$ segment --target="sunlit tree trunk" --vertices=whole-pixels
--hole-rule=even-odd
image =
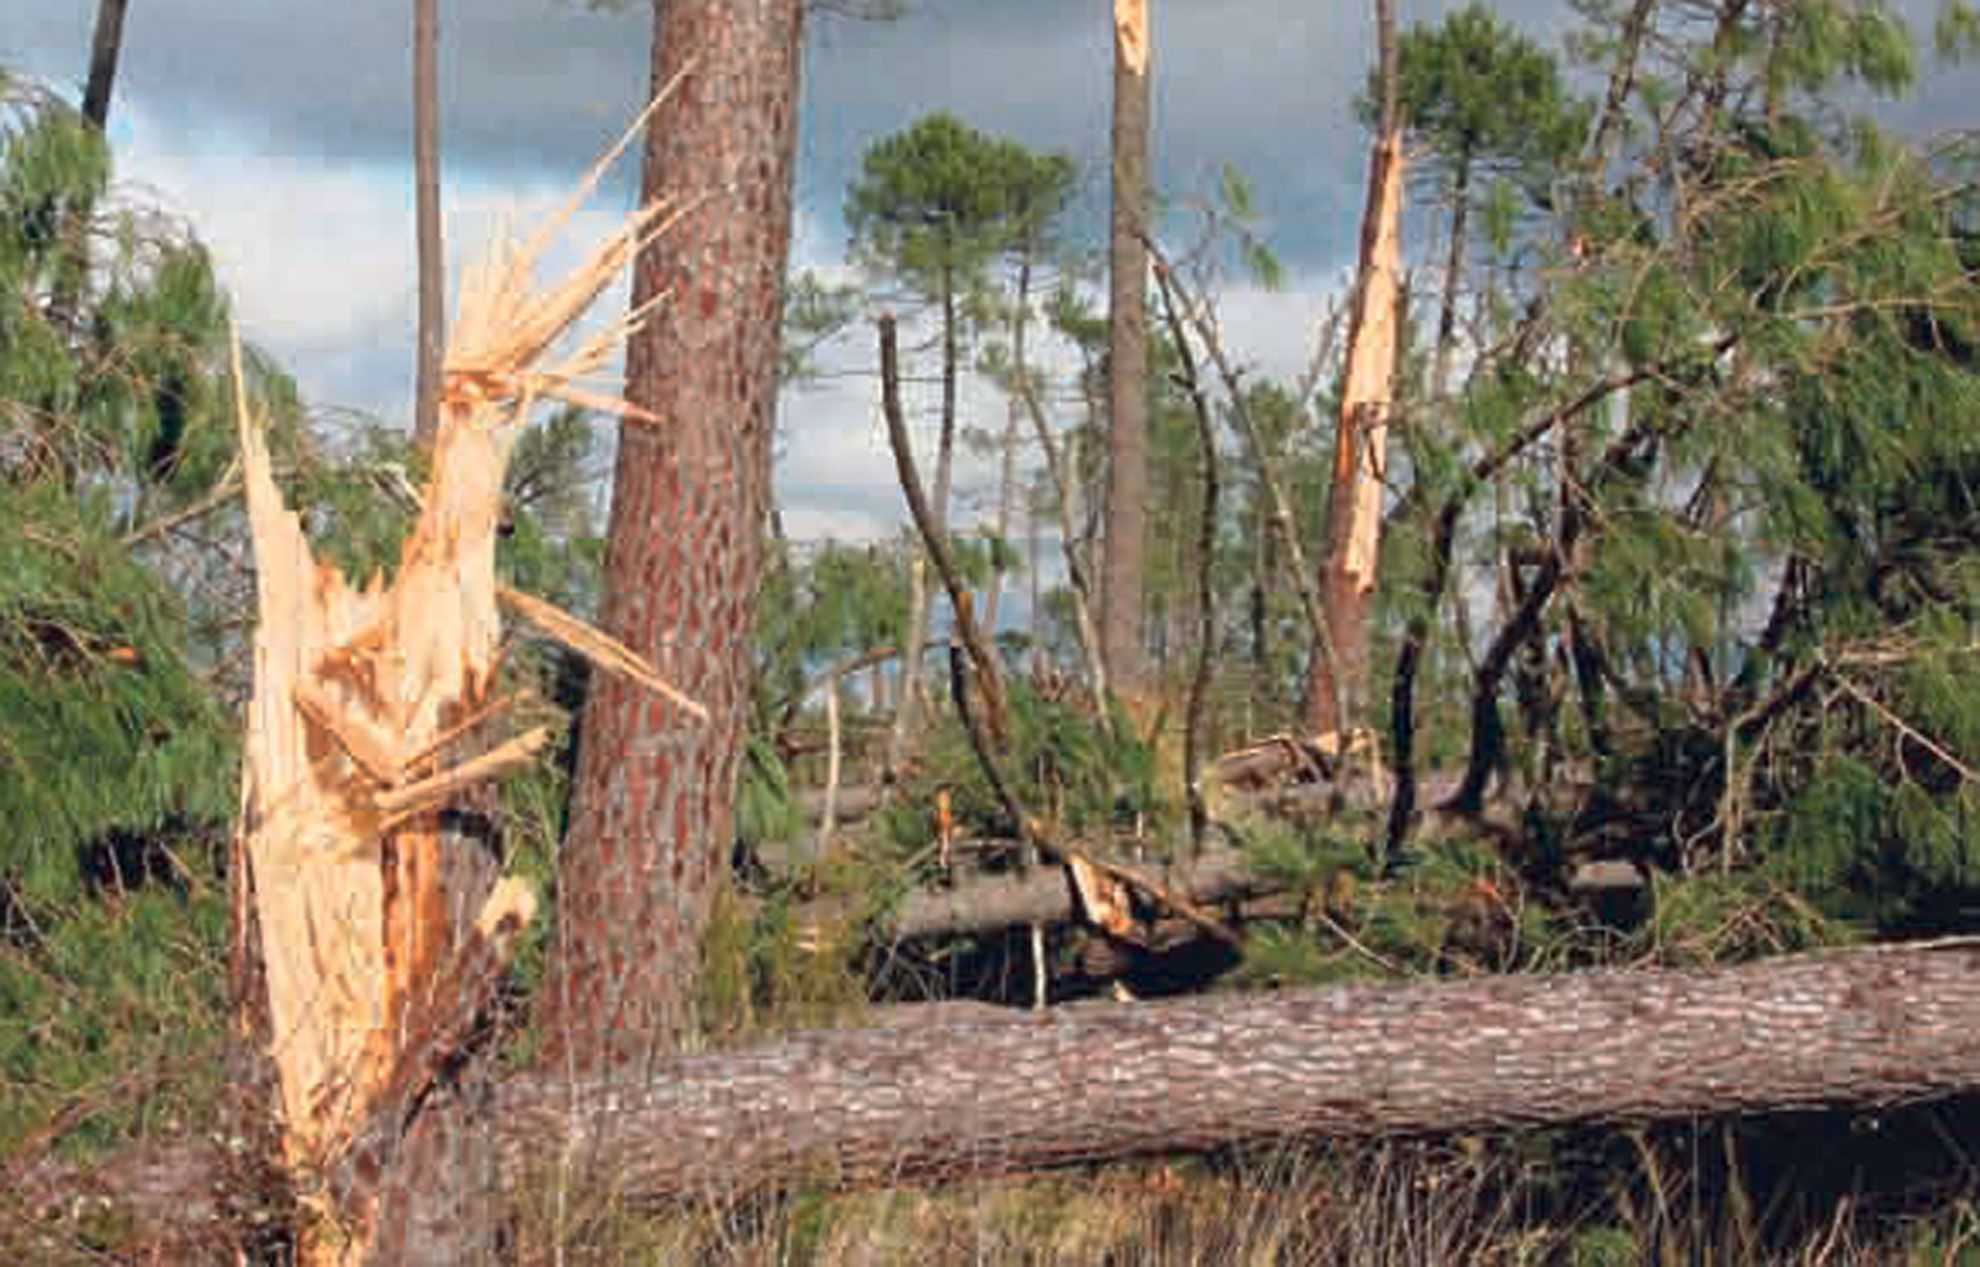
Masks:
[[[571,823],[559,868],[561,927],[543,999],[552,1070],[632,1073],[692,1028],[701,936],[732,845],[734,788],[748,702],[754,603],[770,494],[772,427],[779,367],[781,294],[790,230],[803,6],[800,0],[664,0],[655,6],[653,81],[656,92],[679,75],[680,83],[655,113],[648,138],[641,192],[684,209],[683,218],[639,259],[634,304],[668,296],[627,351],[628,398],[659,417],[658,425],[622,428],[610,521],[604,625],[711,712],[709,724],[614,680],[596,679],[584,713]]]
[[[1394,0],[1376,0],[1381,96],[1377,135],[1371,153],[1355,293],[1347,344],[1347,374],[1336,437],[1329,503],[1326,557],[1320,578],[1325,630],[1311,656],[1303,719],[1310,733],[1344,732],[1365,723],[1370,641],[1387,459],[1386,434],[1392,403],[1397,345],[1396,313],[1399,279],[1399,237],[1403,157],[1397,104]]]

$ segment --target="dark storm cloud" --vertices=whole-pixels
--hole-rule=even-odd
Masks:
[[[1038,148],[1069,152],[1086,164],[1095,207],[1103,203],[1111,58],[1108,0],[917,0],[906,19],[868,23],[820,13],[811,19],[800,179],[805,203],[834,217],[865,145],[939,107]],[[1368,34],[1360,7],[1296,0],[1189,0],[1155,6],[1157,178],[1172,193],[1205,187],[1222,161],[1234,162],[1255,182],[1265,212],[1288,243],[1340,249],[1359,198],[1359,141],[1345,109],[1365,62]],[[220,129],[241,132],[282,153],[362,164],[398,165],[410,154],[408,4],[271,4],[261,0],[153,0],[130,8],[119,92],[188,134]],[[443,107],[450,178],[493,184],[572,170],[614,133],[646,88],[650,4],[607,13],[559,0],[459,0],[442,4]],[[0,57],[64,87],[75,84],[85,64],[93,5],[75,0],[18,0],[0,28]]]
[[[1212,187],[1221,164],[1232,162],[1253,182],[1271,239],[1294,268],[1325,272],[1346,264],[1361,200],[1363,139],[1348,110],[1372,54],[1367,4],[1329,0],[1158,0],[1155,4],[1155,175],[1162,190],[1177,197]],[[1081,220],[1096,231],[1104,215],[1110,64],[1110,0],[912,0],[906,18],[872,23],[818,12],[811,18],[799,198],[815,215],[834,222],[860,153],[873,140],[938,107],[1037,148],[1070,152],[1088,173]],[[234,129],[283,154],[397,169],[410,155],[409,4],[399,0],[328,4],[269,3],[265,0],[147,0],[130,8],[120,92],[186,134]],[[568,0],[442,0],[442,80],[449,179],[488,187],[567,177],[614,134],[646,88],[650,3],[632,0],[613,12]],[[63,85],[81,77],[94,5],[83,0],[14,0],[0,28],[0,58]],[[1972,79],[1940,74],[1896,117],[1913,133],[1972,122]],[[1574,20],[1564,0],[1504,0],[1497,11],[1543,41],[1554,44]],[[1916,31],[1928,35],[1938,0],[1900,0]],[[1403,22],[1435,19],[1456,5],[1445,0],[1404,3]]]

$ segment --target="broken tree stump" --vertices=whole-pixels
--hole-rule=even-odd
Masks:
[[[536,900],[522,880],[500,877],[483,843],[446,827],[441,816],[464,796],[535,760],[549,729],[506,734],[508,701],[499,694],[503,604],[610,672],[668,691],[636,655],[550,606],[499,587],[494,556],[503,478],[513,446],[537,401],[551,399],[628,416],[639,412],[576,385],[601,366],[644,314],[633,312],[544,366],[555,343],[665,222],[665,206],[641,208],[562,284],[539,291],[534,265],[625,141],[589,174],[573,203],[519,247],[501,243],[489,263],[468,275],[446,360],[431,482],[393,578],[356,585],[315,555],[275,481],[267,441],[240,388],[241,473],[257,569],[258,611],[235,872],[237,946],[244,1024],[272,1083],[279,1159],[310,1225],[299,1230],[302,1260],[315,1264],[441,1262],[492,1239],[486,1076],[470,1035],[494,993]]]

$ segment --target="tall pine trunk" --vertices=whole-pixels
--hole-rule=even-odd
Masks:
[[[1112,137],[1112,210],[1110,251],[1109,452],[1102,604],[1102,635],[1107,673],[1115,688],[1131,695],[1141,686],[1144,673],[1142,637],[1146,495],[1146,297],[1147,251],[1142,235],[1148,231],[1149,75],[1149,0],[1114,0],[1114,95]]]
[[[99,0],[92,42],[92,54],[81,112],[86,121],[100,132],[105,130],[121,51],[122,35],[128,0]]]
[[[561,928],[544,992],[552,1070],[634,1073],[692,1028],[701,939],[732,845],[734,789],[749,697],[753,616],[770,494],[772,433],[780,352],[781,296],[790,230],[803,8],[801,0],[656,0],[653,62],[654,90],[682,77],[651,120],[641,196],[683,207],[685,215],[638,261],[633,303],[668,296],[627,350],[628,398],[661,421],[622,428],[614,485],[603,624],[711,712],[708,724],[617,680],[596,677],[583,716],[572,820],[559,867]]]
[[[1320,578],[1325,638],[1318,638],[1311,659],[1303,713],[1310,734],[1342,733],[1365,724],[1370,639],[1386,468],[1386,432],[1392,404],[1397,343],[1396,314],[1399,281],[1402,150],[1397,102],[1395,0],[1376,0],[1380,95],[1377,135],[1371,153],[1356,284],[1346,352],[1347,373],[1337,430],[1328,511],[1327,550]]]
[[[1441,407],[1449,387],[1450,364],[1456,341],[1456,311],[1466,252],[1470,198],[1471,158],[1460,152],[1455,165],[1452,183],[1448,250],[1441,292],[1430,392],[1431,399]]]
[[[440,148],[439,141],[437,0],[414,0],[414,127],[418,293],[415,443],[429,452],[439,427],[439,392],[445,343],[444,266],[440,212]]]

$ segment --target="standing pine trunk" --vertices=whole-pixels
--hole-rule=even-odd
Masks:
[[[1456,341],[1456,314],[1460,282],[1464,269],[1470,205],[1471,155],[1461,150],[1454,160],[1451,193],[1450,235],[1441,292],[1429,398],[1441,408],[1449,391],[1450,364]]]
[[[731,848],[735,782],[748,705],[754,603],[770,494],[772,429],[779,366],[781,294],[790,230],[803,8],[802,0],[655,0],[653,89],[680,80],[652,117],[641,196],[683,208],[682,218],[639,258],[633,303],[666,297],[627,350],[628,398],[659,417],[658,425],[622,427],[610,523],[603,625],[710,710],[704,725],[677,707],[609,678],[596,678],[584,712],[571,824],[559,866],[561,926],[545,1000],[551,1069],[580,1074],[632,1068],[671,1047],[692,1024],[702,934]]]
[[[1369,650],[1386,467],[1386,431],[1392,404],[1397,346],[1396,311],[1399,281],[1399,230],[1403,157],[1397,95],[1395,0],[1376,0],[1380,95],[1376,138],[1372,148],[1355,289],[1346,350],[1346,379],[1337,430],[1329,498],[1326,557],[1320,578],[1325,630],[1311,658],[1303,711],[1306,728],[1313,735],[1344,732],[1364,724],[1369,674]]]
[[[1114,0],[1114,86],[1112,138],[1112,208],[1110,254],[1109,453],[1102,605],[1102,639],[1108,675],[1116,689],[1133,696],[1143,684],[1142,616],[1146,486],[1146,298],[1148,209],[1149,97],[1149,0]]]
[[[417,304],[417,360],[414,440],[421,449],[431,451],[439,426],[439,393],[445,344],[444,267],[440,213],[440,156],[439,141],[437,0],[414,0],[414,127],[418,293]]]
[[[121,51],[122,35],[128,0],[99,0],[92,42],[92,54],[82,107],[83,118],[100,132],[105,131]]]

